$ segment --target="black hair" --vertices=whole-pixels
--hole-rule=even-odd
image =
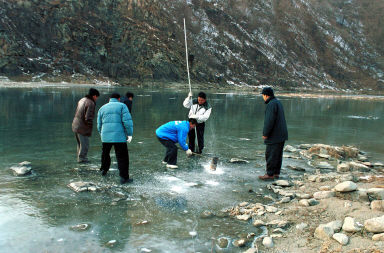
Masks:
[[[194,125],[197,125],[197,120],[194,118],[189,118],[188,121]]]
[[[128,98],[132,97],[133,99],[134,95],[132,92],[127,92],[126,95],[127,99]]]
[[[206,94],[203,92],[199,92],[198,95],[198,97],[205,99],[206,99]]]
[[[100,95],[100,94],[98,90],[93,88],[90,88],[88,94],[91,98],[92,97],[96,95],[98,98]]]
[[[120,94],[118,93],[112,93],[112,96],[111,94],[110,98],[114,98],[119,99],[120,98]]]

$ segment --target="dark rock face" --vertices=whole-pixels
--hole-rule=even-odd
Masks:
[[[384,32],[380,25],[383,21],[384,2],[379,0],[365,1],[304,1],[290,0],[268,1],[180,0],[170,1],[148,0],[81,0],[75,1],[53,0],[0,1],[0,75],[33,77],[47,80],[62,79],[72,79],[79,75],[87,79],[105,76],[124,84],[133,80],[141,81],[152,80],[182,81],[186,79],[186,70],[183,25],[183,18],[186,18],[192,80],[196,82],[209,82],[223,84],[272,84],[286,88],[292,87],[349,88],[353,89],[369,87],[375,89],[383,89],[384,50],[382,46],[384,39]]]

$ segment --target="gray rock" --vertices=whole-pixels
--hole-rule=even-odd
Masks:
[[[370,205],[372,210],[379,211],[384,211],[384,200],[375,200],[373,201],[372,201]]]
[[[323,191],[319,192],[315,192],[313,195],[314,198],[317,199],[325,199],[330,198],[335,196],[335,192],[331,191]]]
[[[327,226],[323,224],[320,224],[316,229],[314,233],[314,237],[322,240],[326,240],[332,237],[334,233],[334,232],[332,228]]]
[[[287,164],[286,168],[297,171],[304,172],[306,171],[304,168],[296,166],[288,165]]]
[[[227,238],[223,237],[219,238],[218,239],[216,245],[217,248],[220,249],[225,249],[229,247],[229,240]]]
[[[355,219],[351,217],[346,217],[344,220],[343,227],[342,225],[342,230],[348,232],[357,232],[361,230],[361,229],[357,224],[355,221]]]
[[[17,165],[10,167],[11,171],[12,169],[14,174],[16,176],[24,176],[30,174],[32,171],[31,162],[27,161],[23,161],[25,162],[22,162]]]
[[[91,182],[77,181],[79,182],[73,182],[69,184],[68,183],[68,187],[72,189],[73,191],[78,192],[90,191],[94,191],[98,190],[98,186],[95,184]]]
[[[285,197],[281,199],[279,203],[289,203],[291,200],[291,198],[289,197]]]
[[[313,198],[309,199],[308,198],[308,202],[310,206],[318,205],[319,203],[320,202]]]
[[[272,248],[274,245],[273,241],[271,237],[264,237],[263,241],[262,242],[263,245],[267,248]]]
[[[266,225],[264,221],[260,220],[257,220],[253,221],[253,226],[258,227],[265,226]]]
[[[369,198],[369,199],[374,200],[384,200],[384,189],[382,188],[371,188],[366,191]]]
[[[245,246],[245,245],[247,241],[246,239],[237,239],[239,240],[235,240],[233,243],[234,246],[237,247],[241,247]]]
[[[330,191],[331,189],[331,187],[329,186],[323,186],[319,187],[319,190],[322,191]]]
[[[278,211],[278,209],[276,207],[272,206],[265,206],[265,210],[270,213],[274,213]]]
[[[349,162],[349,165],[352,170],[356,171],[365,172],[369,172],[370,170],[371,169],[367,166],[363,164],[356,162]]]
[[[301,224],[297,224],[296,227],[297,230],[303,230],[308,227],[308,224],[304,223],[299,223]]]
[[[298,150],[292,146],[291,145],[287,145],[284,147],[284,151],[287,152],[297,152]]]
[[[306,207],[309,207],[310,205],[308,199],[302,199],[299,201],[299,205]]]
[[[339,192],[348,192],[355,191],[357,189],[357,185],[354,182],[350,181],[346,181],[341,183],[335,186],[335,190]]]
[[[243,214],[245,215],[238,215],[235,217],[239,220],[243,220],[246,221],[250,219],[251,217],[251,215],[247,214]]]
[[[334,231],[335,232],[339,232],[341,230],[343,223],[343,221],[341,220],[337,220],[330,222],[326,224],[326,226],[331,227]]]
[[[383,233],[384,231],[384,216],[379,217],[370,219],[369,219],[364,222],[364,226],[365,228],[368,232],[379,233]]]
[[[85,224],[81,224],[75,225],[70,227],[71,230],[76,231],[85,231],[89,229],[91,227],[89,226],[91,225],[87,224],[83,223]]]
[[[347,245],[349,241],[349,240],[348,236],[342,233],[335,233],[332,237],[342,245]]]
[[[341,163],[337,165],[337,172],[349,172],[351,169],[349,163]]]
[[[283,187],[289,187],[293,185],[287,180],[277,180],[275,181],[271,184]]]
[[[302,199],[310,199],[311,197],[311,195],[310,194],[302,193],[297,193],[295,194],[297,198]]]
[[[375,241],[384,241],[384,233],[379,233],[381,234],[376,234],[372,236],[372,240]]]
[[[316,168],[321,169],[334,169],[334,167],[330,164],[327,162],[321,161],[323,162],[319,162],[316,166]]]
[[[266,225],[271,227],[284,228],[290,223],[288,221],[282,220],[276,219],[278,220],[273,220],[267,223]]]
[[[200,214],[201,219],[202,218],[210,218],[214,216],[214,215],[211,211],[207,210],[206,210],[204,211]]]
[[[229,161],[229,163],[245,164],[249,163],[249,161],[243,159],[235,158],[231,158]]]

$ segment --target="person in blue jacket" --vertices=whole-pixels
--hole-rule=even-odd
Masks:
[[[166,147],[166,153],[162,163],[167,164],[167,168],[174,168],[172,169],[178,168],[177,163],[177,146],[174,144],[178,143],[188,156],[192,155],[192,151],[189,148],[187,142],[186,144],[186,139],[190,130],[195,128],[197,124],[196,118],[191,118],[187,121],[172,121],[165,124],[156,129],[156,135],[161,144]]]
[[[133,129],[133,124],[131,116],[126,105],[120,102],[120,95],[117,93],[113,93],[110,98],[109,103],[102,106],[98,112],[97,123],[97,129],[101,136],[102,146],[101,169],[103,177],[106,175],[110,167],[111,162],[110,153],[112,146],[114,147],[119,170],[122,184],[133,181],[129,177],[129,157],[127,143],[130,143],[132,139]]]

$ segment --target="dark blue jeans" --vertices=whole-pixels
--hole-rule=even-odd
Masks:
[[[282,164],[283,152],[284,145],[285,141],[281,143],[271,144],[267,144],[266,146],[265,157],[266,161],[267,173],[269,176],[278,175],[280,174],[280,172]]]

